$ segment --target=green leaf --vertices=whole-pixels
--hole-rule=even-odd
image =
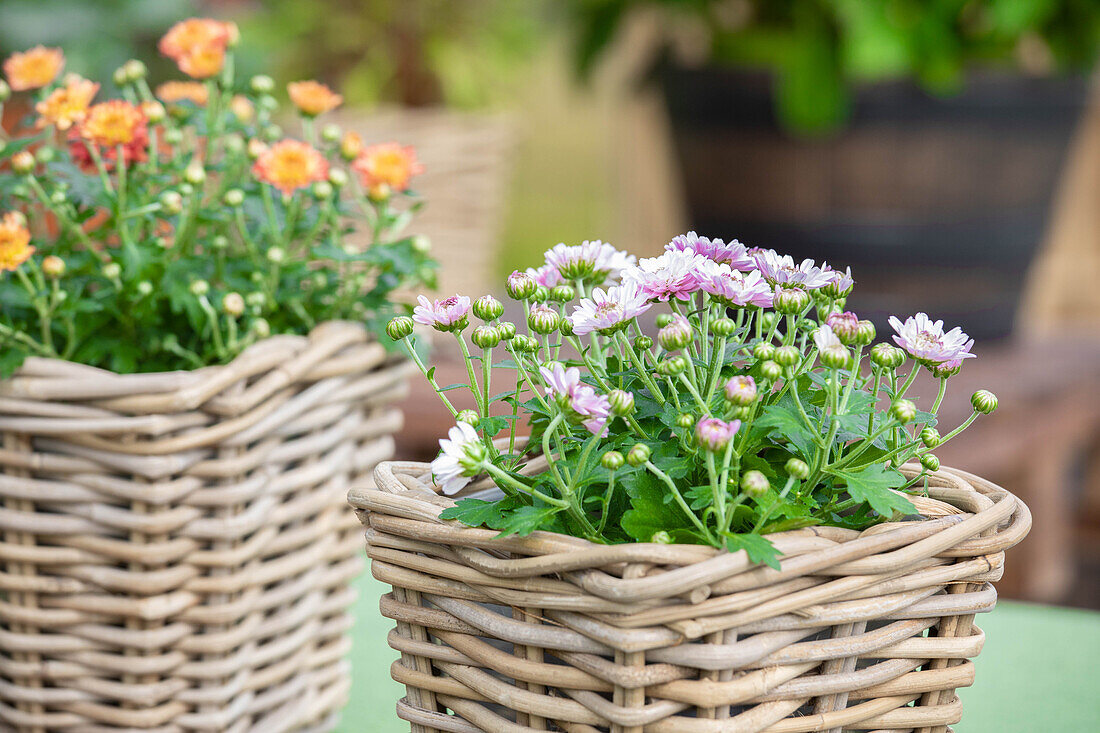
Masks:
[[[526,536],[539,529],[545,528],[549,529],[548,525],[554,517],[561,509],[551,506],[521,506],[513,511],[503,514],[500,526],[493,527],[501,530],[501,536],[516,534],[522,536]]]
[[[814,456],[814,436],[793,403],[788,403],[784,400],[779,403],[765,407],[760,416],[754,422],[753,428],[771,428],[771,432],[776,437],[786,439],[796,448],[803,459],[808,461]]]
[[[752,563],[763,564],[777,570],[780,570],[779,554],[774,545],[762,535],[745,533],[746,534],[724,534],[727,551],[734,552],[744,550]]]
[[[661,531],[672,531],[676,529],[688,529],[690,522],[678,505],[666,501],[669,489],[649,473],[640,471],[631,476],[627,483],[627,491],[631,499],[631,508],[624,513],[621,524],[622,528],[635,540],[648,543],[655,533]]]
[[[891,490],[903,486],[906,482],[905,477],[896,470],[887,468],[881,464],[873,464],[860,471],[842,470],[828,472],[845,483],[849,495],[855,500],[867,503],[878,514],[889,521],[895,513],[912,514],[917,511],[909,500]]]
[[[473,527],[488,526],[493,527],[501,522],[501,508],[502,502],[493,502],[470,498],[465,498],[457,501],[455,506],[444,509],[439,518],[446,520],[456,520]]]

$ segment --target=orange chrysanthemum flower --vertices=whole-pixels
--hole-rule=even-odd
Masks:
[[[386,143],[366,147],[352,165],[353,170],[358,173],[364,187],[373,192],[385,187],[398,192],[407,190],[411,177],[424,171],[424,166],[417,161],[415,149],[411,146],[402,146],[396,143]]]
[[[224,47],[214,46],[208,46],[197,49],[193,52],[181,57],[177,62],[178,66],[182,72],[195,79],[205,79],[214,76],[220,72],[224,66],[226,52]]]
[[[0,218],[0,271],[13,271],[26,261],[34,252],[35,248],[30,245],[30,233],[26,225],[25,216],[16,212],[9,212]]]
[[[40,45],[24,52],[12,54],[2,65],[11,89],[19,92],[44,87],[54,81],[64,66],[65,59],[62,51],[57,48],[47,48]]]
[[[334,92],[327,86],[319,82],[310,80],[289,83],[287,88],[290,99],[302,114],[313,117],[332,110],[339,106],[343,100],[342,96]]]
[[[191,18],[175,24],[159,41],[158,48],[166,56],[175,60],[181,71],[195,78],[208,78],[218,73],[224,65],[226,47],[235,43],[239,34],[236,25],[206,18]]]
[[[99,84],[86,79],[77,77],[66,81],[66,86],[55,90],[46,98],[36,105],[37,112],[42,116],[39,122],[39,126],[51,124],[64,131],[85,118],[88,108],[99,89]]]
[[[260,155],[253,166],[253,171],[258,179],[274,186],[287,195],[300,188],[325,179],[328,174],[328,163],[320,152],[304,142],[287,139],[274,144]]]
[[[81,133],[83,137],[103,147],[113,147],[133,143],[140,135],[146,124],[144,115],[139,108],[128,102],[120,100],[111,100],[91,107],[81,128]]]
[[[166,103],[174,103],[184,101],[189,101],[200,107],[204,107],[208,102],[208,87],[200,82],[180,81],[168,81],[157,86],[155,92],[157,98]]]

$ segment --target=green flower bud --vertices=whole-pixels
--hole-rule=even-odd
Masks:
[[[265,293],[258,291],[250,292],[246,297],[246,301],[249,306],[255,308],[260,308],[266,304],[266,297]]]
[[[761,376],[771,382],[776,382],[782,377],[782,368],[776,361],[770,360],[765,360],[760,366]]]
[[[478,318],[484,321],[491,321],[500,317],[503,313],[504,307],[501,302],[491,295],[483,295],[475,300],[472,305],[473,314]]]
[[[508,341],[512,339],[516,336],[516,327],[514,323],[508,321],[504,321],[497,324],[496,327],[501,335],[501,340]]]
[[[653,339],[648,336],[642,335],[637,335],[633,341],[634,349],[640,352],[645,351],[653,347]]]
[[[730,412],[730,416],[732,419],[747,420],[750,416],[752,412],[751,406],[734,406]]]
[[[930,427],[926,427],[920,431],[920,439],[923,445],[929,449],[937,447],[941,441],[941,437],[938,431],[934,428]]]
[[[566,303],[574,299],[576,294],[574,288],[568,285],[558,285],[551,289],[549,293],[550,300],[557,302]]]
[[[318,201],[324,201],[330,199],[333,195],[335,190],[332,184],[326,180],[318,181],[313,184],[311,191],[314,199]]]
[[[683,317],[672,321],[659,330],[657,340],[661,347],[667,351],[677,351],[686,347],[693,341],[694,333],[690,323]]]
[[[122,68],[127,78],[131,82],[135,82],[145,78],[147,75],[147,69],[144,63],[137,59],[131,59],[124,63]]]
[[[258,94],[270,94],[275,88],[275,82],[272,77],[265,75],[255,75],[250,80],[250,87],[252,91]]]
[[[153,290],[153,286],[151,282],[145,280],[137,282],[136,289],[139,295],[143,297],[150,295]]]
[[[564,317],[560,319],[559,328],[560,333],[566,336],[570,336],[574,335],[574,327],[572,321],[568,318]]]
[[[102,271],[104,276],[112,280],[117,280],[121,274],[121,267],[118,263],[110,262],[103,266]]]
[[[622,468],[625,463],[625,458],[619,451],[607,451],[601,458],[601,465],[606,469],[610,471],[616,471]]]
[[[753,498],[759,498],[766,494],[770,487],[770,484],[766,476],[761,472],[757,470],[749,470],[744,473],[741,479],[740,485],[742,490],[749,496]]]
[[[197,297],[205,296],[209,291],[209,283],[202,279],[193,281],[190,285],[190,292]]]
[[[686,370],[687,366],[687,361],[685,357],[679,355],[664,359],[657,366],[657,372],[663,376],[675,376],[680,374]]]
[[[803,481],[809,477],[810,469],[807,463],[797,458],[790,458],[785,465],[785,469],[788,475],[798,480]]]
[[[342,130],[338,125],[331,123],[324,125],[321,131],[321,138],[325,143],[334,144],[339,142],[342,136]]]
[[[501,340],[501,336],[498,330],[493,326],[486,324],[481,324],[474,329],[471,336],[471,341],[480,348],[485,349],[493,348],[499,344]]]
[[[906,357],[904,352],[900,349],[892,345],[884,343],[880,343],[871,348],[870,358],[873,364],[882,368],[895,369],[904,363]]]
[[[4,80],[0,80],[0,103],[6,102],[11,96],[11,88]]]
[[[784,367],[794,366],[800,363],[802,359],[802,353],[798,348],[792,345],[782,346],[776,349],[773,358],[775,362]]]
[[[211,238],[211,249],[217,251],[223,251],[228,249],[230,243],[228,238],[223,235],[216,235]]]
[[[266,338],[270,336],[271,330],[269,322],[263,318],[256,318],[251,325],[251,331],[259,338]]]
[[[43,146],[38,149],[35,154],[36,161],[40,164],[47,164],[53,161],[56,157],[56,151],[53,147]]]
[[[636,443],[629,451],[626,458],[628,464],[635,467],[643,465],[649,460],[651,453],[649,447],[642,443]]]
[[[532,299],[539,302],[544,302],[549,300],[549,289],[544,286],[537,285],[536,289],[532,296]]]
[[[389,321],[386,327],[386,333],[393,341],[399,341],[411,335],[414,329],[414,322],[409,316],[397,316]]]
[[[65,205],[68,201],[68,195],[66,191],[62,190],[55,190],[50,196],[50,200],[53,205],[58,206]]]
[[[905,399],[900,399],[893,403],[888,414],[903,424],[907,424],[915,418],[917,411],[916,405],[911,400]]]
[[[975,411],[982,414],[990,414],[997,408],[998,404],[997,397],[991,391],[982,389],[975,392],[971,398],[971,403]]]
[[[635,409],[635,398],[633,393],[617,389],[608,393],[608,398],[612,414],[621,416],[632,414]]]
[[[923,468],[929,471],[938,471],[940,467],[940,461],[934,454],[926,453],[920,456],[920,463]]]
[[[466,423],[475,428],[479,426],[480,420],[478,413],[471,409],[465,409],[456,414],[456,421]]]
[[[715,336],[722,337],[728,337],[733,334],[736,329],[736,323],[731,319],[723,317],[716,320],[710,325],[710,330]]]
[[[768,331],[777,325],[781,317],[780,314],[773,311],[765,311],[760,315],[762,330]]]
[[[179,185],[179,193],[185,197],[190,196],[194,191],[194,187],[190,183],[184,182]]]
[[[283,137],[283,131],[281,127],[275,124],[270,124],[261,131],[261,136],[266,142],[273,143],[279,140]]]
[[[245,150],[245,142],[242,136],[235,134],[225,136],[224,145],[227,152],[235,154],[239,154]]]
[[[347,172],[340,168],[332,167],[329,172],[328,177],[329,182],[336,188],[339,189],[346,185],[349,179]]]
[[[525,334],[517,334],[513,340],[516,350],[520,353],[532,354],[538,351],[539,346],[537,340],[530,336]]]
[[[817,329],[819,324],[814,320],[807,318],[803,318],[796,322],[796,329],[811,334]]]
[[[776,351],[775,347],[771,343],[765,342],[759,342],[753,349],[753,354],[756,359],[762,361],[773,359]]]
[[[55,255],[50,255],[43,258],[41,265],[42,271],[45,276],[54,279],[59,277],[64,273],[66,266],[62,258]]]
[[[677,427],[684,429],[689,429],[694,427],[697,421],[694,416],[688,413],[682,413],[677,416],[676,421]]]
[[[18,174],[25,175],[32,173],[36,165],[36,161],[33,154],[25,150],[17,153],[12,157],[10,163],[13,171]]]
[[[525,300],[533,297],[538,287],[538,285],[534,278],[527,274],[517,270],[512,272],[508,277],[506,283],[506,289],[510,297],[515,300]]]
[[[183,139],[183,131],[177,128],[170,128],[164,131],[164,139],[166,144],[174,146],[180,144]]]
[[[184,172],[184,180],[189,183],[196,186],[202,184],[206,178],[206,174],[201,163],[197,161],[192,161],[186,168]]]
[[[115,85],[120,88],[128,85],[130,81],[124,67],[120,67],[115,69],[112,75],[112,80]]]
[[[874,324],[868,320],[860,320],[858,324],[858,329],[856,339],[856,344],[865,346],[870,345],[876,337],[876,330]]]
[[[834,344],[827,347],[819,353],[819,359],[822,365],[830,369],[845,369],[851,364],[852,356],[849,350],[845,346]]]
[[[930,367],[932,375],[938,378],[948,378],[957,374],[961,371],[961,360],[953,363],[947,363],[937,364]]]
[[[275,246],[270,248],[266,253],[266,258],[271,262],[275,264],[281,264],[285,259],[286,254],[284,248]]]
[[[666,312],[662,312],[656,316],[655,325],[659,328],[663,328],[672,323],[674,319],[674,315]]]
[[[788,288],[778,287],[774,297],[774,306],[775,312],[786,315],[795,315],[801,313],[810,304],[811,300],[809,295],[806,291],[796,288]]]
[[[237,317],[243,314],[245,310],[245,302],[243,297],[237,292],[229,292],[223,297],[222,304],[223,309],[229,316]]]
[[[546,305],[536,305],[529,311],[527,320],[529,328],[536,333],[545,335],[554,332],[558,327],[560,323],[560,316],[558,312],[551,307]]]
[[[183,198],[179,192],[170,190],[162,193],[159,198],[159,203],[166,214],[171,215],[177,215],[181,213],[183,209]]]
[[[650,538],[650,542],[656,544],[672,544],[672,537],[667,531],[661,530],[654,533]]]

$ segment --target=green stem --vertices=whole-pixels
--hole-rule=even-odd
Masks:
[[[710,532],[700,520],[694,511],[692,511],[683,498],[675,484],[668,475],[662,471],[650,461],[647,460],[644,466],[652,473],[669,487],[673,498],[684,513],[702,534],[710,544],[717,544]]]

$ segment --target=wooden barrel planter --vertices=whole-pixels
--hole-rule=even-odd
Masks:
[[[955,689],[971,684],[984,638],[973,616],[993,609],[1006,550],[1024,538],[1031,524],[1028,507],[1003,489],[965,472],[945,468],[932,475],[928,498],[916,497],[924,520],[884,523],[861,532],[824,526],[770,536],[784,554],[780,571],[751,564],[743,552],[729,553],[702,546],[641,544],[606,546],[543,531],[521,539],[440,520],[438,514],[453,502],[433,488],[427,464],[386,462],[375,471],[377,489],[353,489],[349,498],[364,523],[373,575],[394,588],[381,601],[381,613],[397,622],[388,642],[400,655],[390,674],[408,689],[396,712],[418,732],[526,731],[696,733],[723,731],[785,733],[850,730],[944,732],[963,715]],[[466,491],[493,488],[484,482]]]
[[[303,336],[277,336],[253,345],[230,364],[186,372],[120,375],[68,362],[32,358],[0,388],[0,729],[22,733],[54,731],[255,731],[329,731],[348,694],[349,581],[360,571],[358,525],[345,500],[348,487],[390,456],[402,415],[390,404],[405,393],[406,361],[394,357],[356,324],[332,321]]]

